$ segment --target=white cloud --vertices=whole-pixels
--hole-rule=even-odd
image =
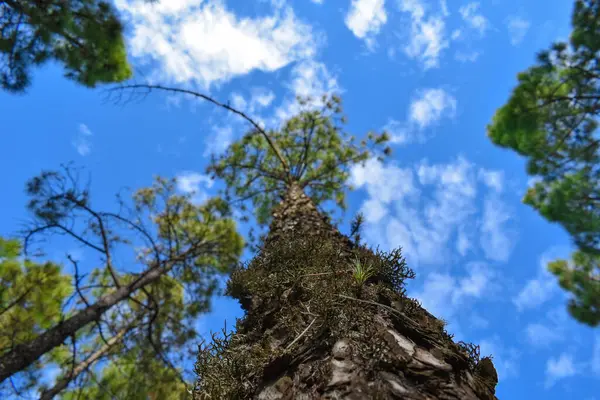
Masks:
[[[485,264],[477,263],[471,263],[467,265],[467,274],[459,278],[446,273],[439,273],[435,272],[428,274],[425,280],[421,291],[410,296],[420,301],[424,308],[438,317],[448,320],[452,318],[459,309],[464,310],[465,304],[473,303],[473,299],[479,299],[491,289],[493,276],[492,272]]]
[[[439,88],[429,88],[420,91],[413,99],[409,107],[407,121],[403,122],[394,119],[390,119],[383,128],[390,136],[390,143],[398,145],[406,145],[412,143],[425,143],[431,136],[423,132],[427,128],[438,123],[443,118],[451,118],[455,115],[457,102],[455,98],[443,89]]]
[[[447,0],[440,0],[440,7],[442,11],[442,14],[447,17],[447,16],[451,15],[450,14],[448,9]]]
[[[467,52],[457,51],[455,54],[455,58],[457,61],[465,63],[466,62],[474,62],[480,57],[481,53],[478,51],[473,51]]]
[[[272,104],[275,98],[275,95],[272,91],[262,87],[255,87],[251,89],[250,98],[248,99],[239,93],[235,92],[231,95],[231,106],[234,108],[247,114],[252,118],[257,119],[259,113]],[[237,117],[235,120],[240,121]]]
[[[472,246],[472,244],[467,235],[467,234],[463,229],[459,228],[458,236],[457,241],[457,250],[460,255],[464,257]]]
[[[272,103],[275,98],[275,96],[273,92],[269,90],[262,88],[255,88],[253,91],[251,105],[255,108],[263,108],[268,107]]]
[[[410,169],[403,169],[393,165],[385,166],[380,162],[375,159],[369,159],[362,165],[357,165],[352,168],[349,179],[349,184],[356,188],[366,187],[367,192],[371,198],[362,208],[367,222],[376,223],[385,215],[380,209],[394,201],[402,200],[404,197],[417,195],[418,192],[414,184],[413,173]],[[373,206],[377,210],[370,210]]]
[[[205,141],[205,149],[203,154],[205,157],[209,156],[213,153],[217,155],[223,153],[229,146],[232,142],[234,138],[234,127],[231,125],[216,125],[212,127],[212,132],[213,130],[215,136],[207,137]]]
[[[448,244],[453,236],[476,212],[475,199],[477,195],[472,165],[466,159],[458,158],[455,162],[430,166],[426,162],[422,162],[417,168],[417,174],[423,189],[433,190],[433,195],[429,198],[421,198],[421,208],[417,204],[413,210],[397,205],[397,216],[410,230],[417,253],[414,261],[437,264],[448,258]]]
[[[388,214],[388,211],[384,204],[380,201],[375,199],[368,199],[364,204],[361,210],[364,216],[366,222],[377,223],[384,217]]]
[[[546,366],[546,387],[548,388],[554,385],[554,383],[558,380],[573,376],[577,374],[577,368],[574,362],[571,354],[566,353],[562,353],[558,358],[552,358],[548,359]]]
[[[510,37],[511,44],[515,46],[522,42],[530,26],[530,22],[521,17],[517,16],[510,16],[507,21],[507,27]]]
[[[517,376],[519,372],[518,361],[520,357],[520,353],[515,349],[508,349],[501,343],[499,338],[496,336],[491,338],[485,339],[479,341],[480,353],[482,357],[492,355],[493,359],[493,363],[497,371],[500,382],[501,381]]]
[[[547,347],[554,343],[563,340],[563,333],[559,330],[555,329],[558,327],[551,327],[547,325],[539,323],[529,323],[525,329],[526,336],[528,341],[531,346],[536,347]]]
[[[480,244],[487,258],[496,261],[507,261],[512,251],[516,237],[516,232],[508,230],[505,225],[509,221],[511,216],[503,202],[496,196],[488,196],[484,202],[484,208],[481,227]]]
[[[425,18],[425,7],[420,0],[400,0],[399,5],[400,11],[409,13],[411,18],[410,37],[409,42],[404,49],[406,54],[411,58],[418,59],[423,65],[424,69],[434,68],[439,66],[439,59],[441,52],[449,46],[448,40],[446,39],[444,15],[438,15]],[[442,12],[447,11],[442,5]]]
[[[247,106],[247,102],[241,94],[237,93],[233,93],[231,96],[231,105],[236,109],[244,112]]]
[[[295,96],[310,97],[317,98],[324,94],[328,94],[339,91],[340,89],[336,76],[329,72],[325,64],[312,60],[308,60],[296,65],[293,69],[291,75],[291,82],[289,87],[293,92]]]
[[[307,106],[310,108],[321,107],[323,104],[321,98],[324,95],[329,95],[335,93],[341,93],[342,89],[338,83],[337,76],[329,71],[325,64],[314,60],[306,60],[297,64],[292,68],[290,81],[286,86],[290,90],[290,94],[274,112],[274,117],[268,120],[269,124],[278,126],[282,122],[301,112],[301,108],[296,100],[296,96],[312,98],[312,100]]]
[[[503,190],[504,184],[504,171],[496,171],[488,170],[484,168],[480,168],[478,174],[479,179],[483,182],[489,187],[493,189],[500,194]]]
[[[469,328],[474,329],[485,329],[490,326],[489,320],[474,312],[469,314],[468,320],[468,324]]]
[[[553,296],[558,287],[556,279],[547,269],[548,262],[557,258],[566,253],[568,249],[558,247],[554,247],[545,252],[540,258],[538,273],[536,277],[528,281],[518,294],[513,298],[513,302],[519,311],[536,308],[550,300]]]
[[[405,145],[418,140],[417,133],[410,129],[408,124],[392,119],[390,119],[387,123],[382,129],[390,135],[390,143],[398,145]]]
[[[353,33],[357,37],[364,40],[369,48],[374,47],[374,38],[379,32],[381,28],[387,21],[387,15],[385,9],[385,0],[352,0],[350,8],[345,19],[345,24]]]
[[[213,153],[219,154],[226,150],[229,146],[236,138],[235,134],[241,132],[245,133],[248,129],[248,122],[233,114],[228,113],[216,123],[212,124],[213,135],[209,135],[205,140],[205,146],[204,155],[205,157]],[[229,102],[231,107],[246,114],[262,127],[266,124],[260,114],[267,109],[274,101],[275,95],[272,91],[262,87],[255,87],[250,90],[250,95],[246,99],[242,94],[235,92],[231,94]]]
[[[412,267],[421,264],[438,264],[446,262],[454,254],[465,256],[475,243],[470,239],[475,232],[479,208],[477,200],[478,169],[464,158],[460,157],[447,164],[429,164],[425,159],[411,168],[400,168],[394,165],[385,165],[374,159],[370,160],[363,166],[352,167],[349,183],[358,188],[366,189],[368,196],[362,206],[362,210],[367,217],[367,227],[364,237],[389,249],[401,246]],[[488,223],[489,235],[501,236],[505,234],[503,225]],[[512,248],[494,237],[487,240],[498,248],[491,249],[506,251]],[[489,257],[493,260],[499,258],[497,254],[490,252]]]
[[[183,171],[176,176],[177,189],[183,193],[192,195],[192,202],[195,204],[200,204],[207,200],[208,196],[204,189],[205,188],[211,188],[214,182],[209,176],[191,171]],[[204,188],[200,187],[204,185]]]
[[[412,101],[409,111],[409,122],[416,124],[421,130],[437,122],[444,117],[452,117],[456,110],[456,99],[444,90],[440,88],[430,88],[421,91],[418,97]]]
[[[78,132],[72,143],[76,150],[81,156],[85,156],[89,154],[91,150],[92,145],[91,144],[91,136],[93,135],[91,131],[86,124],[80,123],[78,127]]]
[[[204,88],[227,81],[234,77],[246,74],[254,70],[275,71],[293,62],[314,56],[318,44],[310,26],[298,20],[290,7],[275,7],[272,15],[253,18],[240,18],[227,9],[223,1],[171,0],[151,4],[142,0],[116,0],[115,4],[121,12],[125,21],[132,29],[129,44],[131,54],[145,64],[150,64],[154,67],[150,79],[178,83],[195,83]]]
[[[485,33],[485,32],[489,27],[489,22],[483,15],[478,12],[480,4],[477,2],[472,2],[459,8],[459,12],[463,20],[472,28],[479,32],[482,37]]]
[[[554,344],[561,342],[567,339],[574,340],[573,336],[567,332],[567,328],[570,322],[572,322],[572,318],[568,313],[563,303],[546,312],[546,317],[543,322],[529,323],[525,329],[526,338],[530,346],[537,348],[547,348]]]
[[[525,286],[513,300],[514,303],[519,311],[537,307],[544,303],[552,297],[552,292],[555,288],[555,282],[548,279],[538,278],[536,279],[529,280]]]

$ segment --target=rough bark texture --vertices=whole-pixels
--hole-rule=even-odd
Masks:
[[[295,399],[495,399],[496,373],[490,358],[479,359],[468,346],[456,344],[444,329],[444,324],[406,296],[399,283],[408,276],[402,259],[396,254],[387,254],[356,246],[329,223],[298,186],[292,186],[274,214],[269,234],[262,249],[247,268],[236,271],[232,276],[228,288],[229,294],[238,298],[247,315],[237,323],[236,333],[224,338],[216,338],[212,345],[201,348],[196,368],[199,378],[195,393],[195,399],[247,398],[264,400]],[[358,282],[350,265],[356,257],[364,264],[374,265],[376,273],[364,282]]]

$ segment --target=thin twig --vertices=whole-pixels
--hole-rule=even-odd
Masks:
[[[222,103],[204,94],[196,92],[192,90],[168,87],[160,85],[140,84],[133,84],[131,85],[122,85],[109,90],[110,91],[132,89],[145,89],[149,91],[154,89],[177,93],[185,94],[202,99],[227,110],[241,117],[250,123],[267,141],[269,145],[281,163],[287,175],[289,175],[289,166],[283,157],[279,148],[274,142],[266,131],[253,119],[243,112],[236,109],[227,104]]]
[[[316,321],[317,317],[315,317],[309,325],[301,332],[299,336],[294,339],[286,348],[285,351],[287,351],[304,335],[311,327],[314,323]]]

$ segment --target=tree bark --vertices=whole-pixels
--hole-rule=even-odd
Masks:
[[[274,211],[269,233],[262,248],[246,269],[234,272],[228,284],[228,293],[239,300],[247,315],[236,324],[236,332],[200,350],[196,368],[198,379],[194,399],[235,398],[267,400],[288,399],[495,399],[496,372],[490,358],[479,359],[469,352],[468,347],[456,344],[443,328],[444,324],[379,275],[359,285],[348,267],[358,253],[362,260],[373,260],[377,264],[375,251],[356,245],[329,223],[329,219],[320,213],[298,185],[291,184],[283,200]]]

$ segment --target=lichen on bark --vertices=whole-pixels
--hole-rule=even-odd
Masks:
[[[200,348],[196,368],[198,379],[194,394],[195,399],[441,399],[495,399],[496,373],[490,358],[479,359],[476,346],[456,343],[444,328],[444,323],[423,309],[418,302],[406,296],[402,282],[414,276],[398,250],[387,253],[357,245],[337,230],[315,207],[299,186],[292,184],[278,207],[274,210],[269,232],[260,250],[251,262],[232,273],[226,292],[239,301],[246,315],[237,322],[235,332],[213,337],[213,342]],[[352,262],[356,261],[372,267],[373,273],[365,280],[358,281],[353,273]]]

